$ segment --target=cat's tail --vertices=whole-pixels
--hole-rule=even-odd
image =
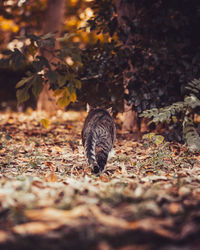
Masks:
[[[93,167],[92,168],[92,171],[97,174],[98,173],[100,172],[100,168],[97,162],[96,157],[95,149],[96,147],[96,142],[97,140],[95,135],[94,134],[90,134],[87,139],[86,144],[86,155],[88,160],[89,166]]]
[[[103,170],[107,162],[108,156],[109,151],[108,153],[106,149],[105,151],[105,147],[103,150],[103,148],[96,154],[96,158],[100,171],[101,171]]]

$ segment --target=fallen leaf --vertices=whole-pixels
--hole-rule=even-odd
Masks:
[[[173,214],[178,214],[182,209],[182,208],[181,204],[177,203],[170,203],[168,207],[170,213]]]
[[[45,128],[46,128],[47,130],[50,125],[50,121],[47,119],[41,119],[40,121]]]
[[[0,230],[0,243],[2,243],[6,242],[9,238],[8,234],[2,230]]]
[[[100,180],[103,182],[109,182],[110,179],[109,179],[108,175],[104,174],[101,174],[100,176]]]
[[[56,168],[53,164],[52,162],[45,162],[45,165],[49,167],[52,172],[55,172]]]
[[[81,216],[88,216],[89,214],[89,210],[88,212],[87,206],[81,205],[69,210],[62,210],[54,208],[35,209],[31,210],[27,210],[26,209],[25,214],[29,219],[43,221],[60,221],[64,223],[65,223],[64,220],[67,219],[72,219],[77,218]]]
[[[51,230],[54,230],[60,227],[60,224],[56,223],[52,223],[36,222],[31,222],[27,223],[14,226],[13,228],[13,232],[18,234],[33,235],[39,235],[44,234]]]
[[[54,172],[52,172],[50,176],[51,176],[51,182],[56,182],[58,179]]]

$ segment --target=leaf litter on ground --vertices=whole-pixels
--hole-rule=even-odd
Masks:
[[[23,113],[2,113],[0,117],[0,234],[0,243],[9,244],[15,237],[19,238],[31,235],[40,236],[46,236],[51,232],[61,232],[57,235],[61,238],[71,230],[75,230],[77,234],[77,239],[74,246],[83,241],[79,234],[85,232],[85,242],[93,242],[98,250],[105,241],[107,249],[121,249],[127,245],[136,246],[141,239],[145,245],[145,249],[150,249],[155,246],[155,239],[159,242],[163,240],[166,244],[193,244],[192,247],[200,247],[199,239],[194,237],[200,233],[200,160],[199,154],[191,154],[184,145],[166,142],[160,135],[152,139],[152,133],[137,142],[119,133],[115,145],[115,156],[109,161],[105,170],[100,176],[94,176],[88,167],[81,141],[81,129],[86,116],[85,112],[68,111],[68,112],[59,111],[56,116],[48,116],[48,114],[35,112]],[[119,246],[115,245],[115,241],[121,234],[121,241]],[[92,230],[92,236],[87,236],[88,230]],[[194,239],[192,243],[188,240],[192,237]],[[41,123],[42,118],[45,122]]]

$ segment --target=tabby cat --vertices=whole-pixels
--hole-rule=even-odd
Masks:
[[[90,106],[88,106],[89,110],[88,115],[86,118],[82,132],[82,142],[85,150],[89,165],[92,169],[93,172],[97,174],[103,170],[107,162],[109,152],[112,150],[114,143],[116,131],[114,121],[109,112],[111,110],[107,110],[99,108],[93,108]]]

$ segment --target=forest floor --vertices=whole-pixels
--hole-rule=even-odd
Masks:
[[[98,176],[93,175],[88,167],[81,141],[81,130],[86,114],[85,112],[64,112],[59,111],[57,115],[42,121],[46,116],[35,112],[27,111],[27,113],[0,113],[0,249],[36,249],[55,250],[60,249],[129,250],[137,249],[142,250],[154,249],[169,250],[180,249],[187,250],[200,249],[200,158],[199,154],[190,153],[186,146],[165,141],[161,136],[148,136],[145,140],[134,141],[129,134],[123,135],[118,131],[115,147],[115,156],[108,162],[105,172]]]

